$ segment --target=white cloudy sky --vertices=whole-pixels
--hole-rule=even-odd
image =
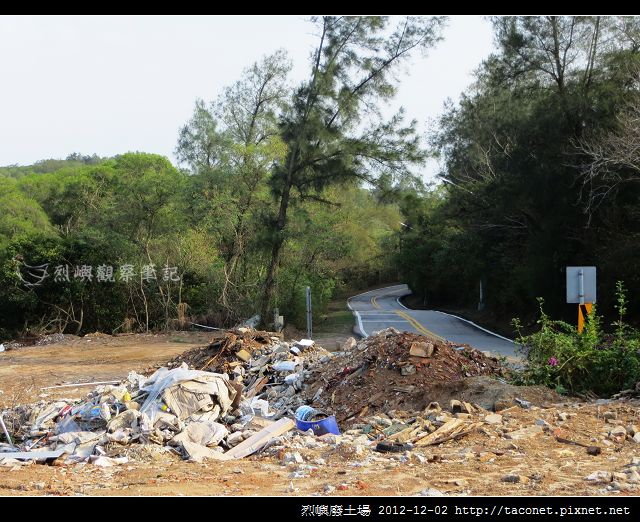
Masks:
[[[196,98],[214,99],[223,87],[237,79],[244,67],[279,48],[287,49],[294,63],[292,79],[305,78],[307,60],[315,42],[311,25],[304,16],[0,16],[0,165],[29,164],[44,158],[63,158],[72,152],[108,156],[129,151],[144,151],[165,155],[175,162],[174,151],[178,129],[189,118]],[[417,119],[425,130],[427,121],[440,113],[446,98],[456,99],[472,80],[472,72],[493,48],[490,23],[478,16],[452,16],[444,33],[445,39],[427,57],[414,59],[399,90],[396,103],[405,107],[409,117]]]

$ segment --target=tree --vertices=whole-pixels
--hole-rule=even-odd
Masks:
[[[546,78],[554,82],[559,92],[563,92],[569,79],[578,71],[583,75],[581,80],[584,85],[590,85],[595,64],[598,57],[602,38],[602,17],[570,16],[519,16],[511,17],[497,16],[492,18],[497,40],[503,51],[503,62],[514,77],[521,75],[532,75],[542,80]]]
[[[325,16],[314,20],[318,30],[318,44],[312,56],[309,79],[296,89],[291,105],[281,121],[281,134],[288,147],[286,159],[277,163],[272,178],[272,188],[278,207],[277,216],[272,226],[271,250],[262,299],[261,316],[266,324],[275,293],[277,269],[285,242],[289,208],[296,200],[321,199],[319,194],[326,185],[371,179],[382,173],[391,173],[395,176],[407,175],[409,164],[420,162],[424,157],[414,132],[414,125],[402,126],[402,112],[385,122],[380,115],[379,104],[393,96],[399,67],[416,51],[429,49],[438,39],[443,18],[407,17],[394,25],[388,17],[339,17]]]
[[[587,193],[586,202],[589,215],[601,203],[614,195],[624,184],[640,182],[640,150],[638,146],[640,142],[640,96],[636,95],[618,115],[615,128],[596,135],[584,137],[578,141],[577,145],[581,153],[588,159],[584,166],[584,172],[582,181]],[[640,75],[636,80],[640,87]]]
[[[286,146],[280,138],[276,119],[289,92],[285,81],[291,65],[284,51],[279,51],[246,68],[241,79],[225,89],[218,100],[206,107],[202,100],[197,101],[193,119],[181,130],[176,154],[181,161],[188,164],[192,171],[215,180],[212,189],[219,192],[212,196],[211,204],[218,204],[222,219],[229,222],[226,233],[227,252],[220,303],[232,314],[237,312],[238,304],[244,293],[241,284],[245,277],[237,271],[244,258],[251,229],[256,223],[257,215],[265,204],[265,180],[270,173],[272,164],[283,157],[286,152]]]
[[[535,297],[542,296],[554,314],[567,312],[559,289],[564,286],[564,265],[597,264],[604,287],[612,278],[635,279],[628,260],[637,244],[638,192],[630,162],[623,165],[622,152],[631,150],[635,139],[632,113],[627,110],[618,120],[615,115],[637,97],[638,83],[627,75],[638,63],[639,56],[633,39],[639,20],[616,17],[493,17],[498,49],[480,66],[475,83],[461,98],[458,104],[448,106],[430,143],[444,160],[440,180],[445,184],[437,207],[403,206],[404,221],[413,228],[401,231],[403,275],[417,288],[442,305],[476,305],[478,281],[483,280],[488,306],[494,314],[518,314],[531,317],[536,313]],[[608,205],[590,206],[588,194],[593,189],[596,197],[624,182],[625,191],[613,189],[608,194]],[[605,311],[612,293],[602,291],[600,303]],[[589,143],[591,156],[575,145]],[[603,161],[593,162],[596,155]]]
[[[0,178],[0,208],[2,212],[0,222],[0,254],[2,254],[8,242],[18,236],[39,233],[51,236],[55,235],[47,215],[37,201],[21,192],[18,185],[12,178]]]

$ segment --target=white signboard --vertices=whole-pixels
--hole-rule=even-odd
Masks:
[[[596,267],[592,266],[585,266],[583,267],[566,267],[566,299],[567,303],[573,303],[580,304],[596,302]]]

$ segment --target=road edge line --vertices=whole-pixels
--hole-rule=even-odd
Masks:
[[[380,290],[384,290],[398,286],[403,286],[407,284],[405,283],[400,283],[402,284],[393,285],[386,287],[377,288],[363,292],[362,293],[351,296],[347,299],[347,301],[354,298],[358,297]]]
[[[507,338],[482,327],[471,321],[455,315],[437,310],[429,310],[431,311],[450,316],[472,325],[473,326],[478,329],[496,337],[500,338],[513,344],[516,344],[514,340]]]
[[[350,302],[351,297],[347,299],[347,306],[349,309],[354,315],[356,319],[358,329],[360,334],[364,337],[368,337],[368,335],[364,329],[359,312],[355,310],[351,307]],[[351,296],[354,297],[358,297],[356,296]],[[358,294],[361,295],[363,294]]]
[[[399,305],[403,308],[407,310],[411,310],[403,304],[402,304],[400,300],[401,298],[405,296],[401,296],[399,297],[397,297],[396,300],[397,304]],[[409,295],[411,294],[407,294],[405,295]]]

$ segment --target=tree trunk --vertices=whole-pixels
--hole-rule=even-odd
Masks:
[[[261,313],[261,323],[265,328],[268,323],[269,312],[273,302],[275,291],[275,285],[277,270],[284,242],[284,232],[291,188],[291,179],[292,169],[290,168],[286,185],[284,186],[281,198],[278,218],[275,229],[276,231],[276,236],[273,243],[270,262],[268,268],[262,300]]]

